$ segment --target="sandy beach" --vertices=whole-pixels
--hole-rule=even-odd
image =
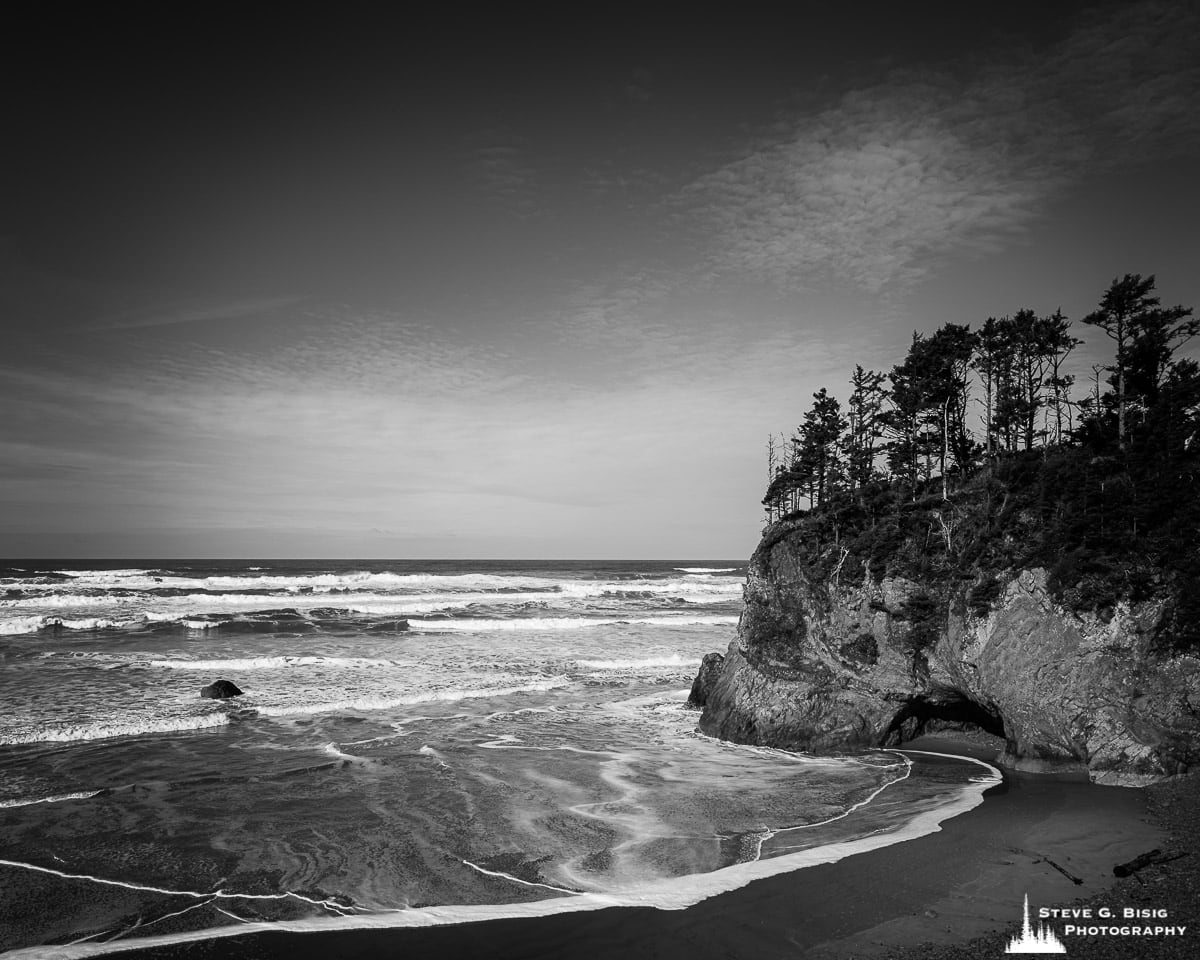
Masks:
[[[1113,866],[1156,847],[1181,844],[1169,835],[1162,802],[1152,816],[1150,791],[1093,786],[1080,777],[1005,773],[1004,783],[991,789],[982,805],[948,821],[935,833],[828,864],[758,881],[685,910],[615,909],[534,919],[517,919],[417,929],[299,934],[265,933],[128,953],[132,957],[216,958],[416,957],[571,958],[823,958],[918,956],[988,956],[1003,952],[1004,941],[1019,927],[1024,895],[1036,906],[1065,906],[1089,897],[1096,904],[1156,906],[1155,893],[1165,895],[1181,861],[1143,871],[1113,891]],[[993,758],[988,745],[927,738],[907,746]],[[1109,936],[1096,948],[1105,956],[1140,956],[1146,943]],[[1191,925],[1191,918],[1172,906],[1169,923]],[[1070,955],[1088,955],[1078,937],[1068,945]],[[1188,949],[1190,931],[1168,947]]]

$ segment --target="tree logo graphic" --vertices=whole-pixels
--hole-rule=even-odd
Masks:
[[[1005,951],[1008,954],[1034,953],[1039,954],[1066,954],[1066,949],[1049,924],[1032,925],[1030,921],[1028,894],[1024,900],[1024,917],[1021,935],[1011,939]]]

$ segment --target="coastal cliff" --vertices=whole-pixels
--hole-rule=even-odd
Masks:
[[[1071,565],[1008,565],[986,553],[966,563],[937,562],[938,538],[916,545],[911,535],[892,544],[892,554],[924,548],[934,558],[921,563],[882,562],[863,548],[866,536],[830,536],[828,516],[807,515],[770,524],[749,564],[744,610],[735,637],[721,663],[708,660],[693,700],[705,707],[699,724],[705,733],[734,741],[821,752],[899,743],[946,724],[972,724],[1005,739],[1003,763],[1027,770],[1080,769],[1101,784],[1141,785],[1185,772],[1200,760],[1200,661],[1193,650],[1169,641],[1186,602],[1187,583],[1159,582],[1156,589],[1090,604],[1079,600],[1088,587],[1086,575],[1073,584]],[[988,521],[983,502],[960,508],[956,518],[961,530]],[[954,553],[955,543],[946,535],[944,554]]]

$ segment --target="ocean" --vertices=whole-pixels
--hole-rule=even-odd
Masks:
[[[753,880],[916,836],[978,803],[997,771],[972,759],[889,751],[826,758],[720,742],[700,734],[686,695],[704,653],[725,650],[736,631],[746,566],[733,561],[160,561],[9,562],[0,574],[0,952],[50,958],[98,955],[141,942],[169,942],[257,930],[422,925],[623,905],[679,908]],[[202,699],[200,689],[219,678],[233,682],[244,694],[228,700]]]

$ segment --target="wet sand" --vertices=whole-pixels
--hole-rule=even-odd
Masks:
[[[440,958],[648,958],[833,958],[882,956],[896,949],[926,943],[957,944],[1019,923],[1024,895],[1038,905],[1065,904],[1104,892],[1113,882],[1112,867],[1162,843],[1162,832],[1147,816],[1146,798],[1141,790],[1093,786],[1080,777],[1005,773],[1005,782],[991,789],[981,806],[943,823],[938,832],[826,864],[760,880],[679,911],[626,908],[425,928],[304,933],[260,933],[111,954],[144,960],[157,957],[304,960],[311,958],[435,957]],[[926,739],[906,746],[993,759],[993,749],[949,740]]]

